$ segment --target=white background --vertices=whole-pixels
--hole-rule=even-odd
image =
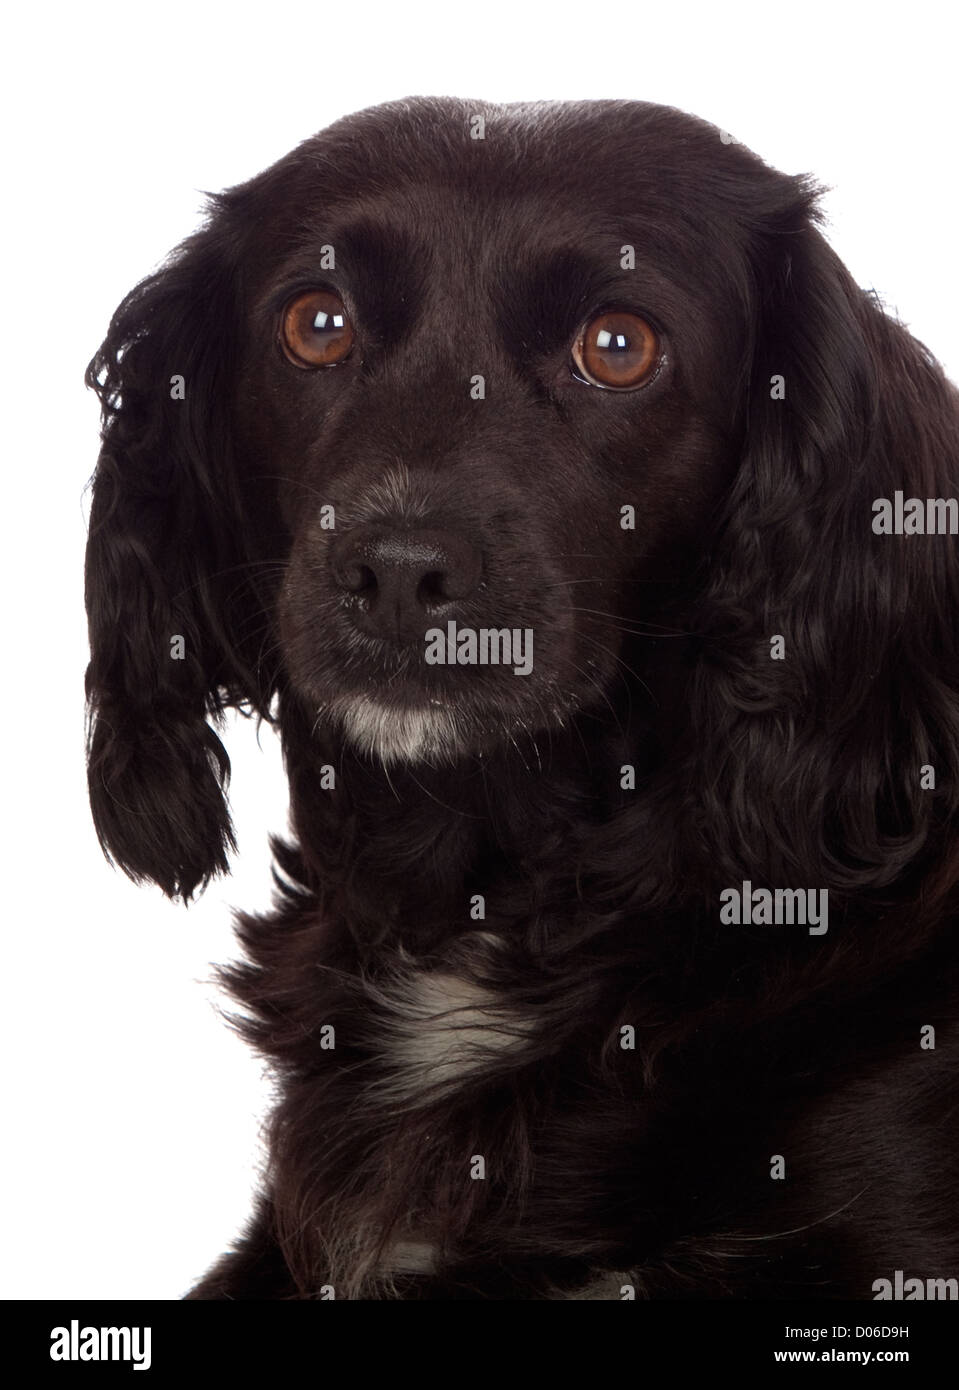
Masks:
[[[956,21],[941,4],[569,4],[562,0],[433,4],[376,0],[301,4],[125,3],[46,5],[5,21],[2,89],[5,191],[2,323],[4,492],[3,933],[0,1027],[3,1235],[0,1296],[15,1299],[178,1298],[232,1237],[248,1212],[268,1087],[259,1065],[219,1018],[209,963],[231,957],[230,905],[264,906],[270,896],[266,832],[285,826],[285,788],[272,734],[244,724],[232,730],[233,799],[241,850],[237,871],[188,912],[113,872],[102,859],[87,813],[83,759],[83,671],[87,653],[81,590],[87,480],[95,464],[99,414],[81,379],[118,300],[196,224],[205,191],[247,179],[335,117],[384,100],[431,93],[494,100],[619,97],[661,101],[706,117],[788,172],[811,171],[828,184],[829,236],[861,285],[874,288],[959,378],[959,298],[956,291]]]

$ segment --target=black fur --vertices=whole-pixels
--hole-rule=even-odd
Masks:
[[[248,962],[226,972],[250,1037],[280,1077],[268,1186],[248,1235],[192,1292],[191,1298],[526,1298],[657,1297],[872,1297],[877,1278],[959,1276],[959,986],[953,945],[959,853],[959,571],[956,536],[873,535],[874,499],[959,493],[959,404],[933,357],[855,284],[817,229],[816,186],[773,170],[710,126],[671,109],[627,101],[499,107],[426,99],[391,103],[338,122],[250,182],[212,198],[208,222],[121,304],[88,374],[105,410],[87,561],[91,802],[102,844],[118,866],[185,899],[228,865],[227,756],[213,728],[228,705],[279,723],[290,780],[295,844],[273,846],[285,875],[275,913],[238,922]],[[434,594],[437,621],[535,632],[534,671],[423,665],[419,629],[390,641],[365,629],[360,540],[414,531],[482,561],[482,582]],[[641,391],[605,392],[570,373],[570,342],[585,318],[611,306],[646,314],[662,333],[664,365]],[[304,372],[278,350],[279,312],[294,291],[333,287],[351,308],[357,344],[342,364]],[[389,721],[427,705],[454,730],[450,749],[385,760],[347,737],[335,711],[369,698]],[[829,930],[722,924],[719,893],[742,885],[829,890]],[[415,1072],[427,1038],[458,1065]],[[423,1017],[423,990],[453,1009]],[[395,1254],[407,1245],[432,1247],[427,1263]]]

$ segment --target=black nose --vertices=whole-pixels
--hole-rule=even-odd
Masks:
[[[330,548],[330,565],[336,585],[355,601],[351,604],[353,620],[362,631],[390,640],[411,641],[422,637],[430,620],[441,616],[450,602],[468,597],[477,589],[482,573],[482,552],[460,533],[441,530],[405,530],[384,526],[361,526],[337,537]]]

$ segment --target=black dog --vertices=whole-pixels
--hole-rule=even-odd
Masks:
[[[426,99],[393,103],[338,122],[252,181],[213,198],[209,222],[124,300],[87,375],[105,409],[88,553],[90,788],[100,839],[120,867],[185,899],[228,864],[227,756],[212,727],[228,705],[278,722],[291,783],[294,844],[276,844],[280,898],[274,914],[238,922],[248,961],[226,972],[251,1041],[274,1065],[283,1093],[272,1123],[270,1182],[248,1233],[189,1296],[200,1299],[388,1298],[875,1297],[900,1271],[934,1293],[959,1275],[959,980],[952,941],[959,874],[959,578],[954,499],[959,489],[959,404],[935,360],[854,283],[816,228],[816,186],[773,170],[714,128],[669,108],[621,101],[487,107]]]

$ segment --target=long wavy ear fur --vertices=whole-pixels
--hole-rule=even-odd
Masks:
[[[102,445],[94,480],[85,576],[91,659],[87,672],[89,790],[98,836],[107,856],[136,880],[153,879],[168,895],[188,898],[214,874],[225,871],[233,839],[225,797],[230,761],[213,727],[226,707],[247,704],[267,716],[270,686],[254,668],[262,636],[251,628],[251,615],[265,610],[250,593],[253,549],[234,460],[229,426],[236,338],[231,243],[219,214],[123,300],[85,377],[103,405]]]
[[[702,791],[702,840],[711,868],[728,882],[761,877],[784,887],[824,886],[846,894],[870,894],[915,873],[916,882],[947,863],[959,801],[959,644],[955,616],[959,608],[959,539],[950,535],[876,535],[873,502],[884,497],[950,498],[959,495],[959,398],[930,353],[856,284],[812,223],[816,215],[807,191],[769,227],[754,269],[760,307],[746,411],[742,460],[710,578],[704,621],[707,654],[692,691],[697,766],[691,775]],[[951,871],[932,880],[945,892],[957,876]],[[921,769],[934,768],[935,789]]]

